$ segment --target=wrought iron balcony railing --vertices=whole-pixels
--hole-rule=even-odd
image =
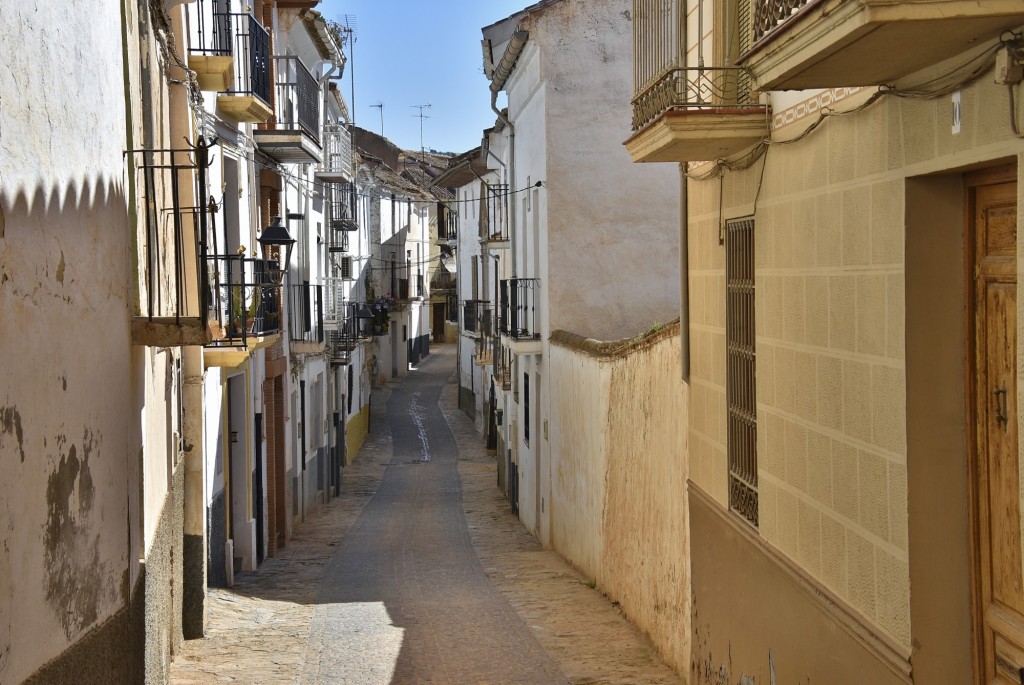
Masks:
[[[197,0],[190,15],[192,31],[189,42],[189,49],[191,53],[214,56],[229,56],[233,54],[232,37],[232,25],[231,14],[223,11],[217,11],[220,3],[210,0]]]
[[[442,243],[456,243],[458,239],[458,229],[459,217],[456,209],[442,203],[438,203],[438,241]]]
[[[540,333],[536,307],[536,298],[539,279],[505,279],[500,282],[499,326],[501,334],[517,340],[532,339],[540,339]]]
[[[815,4],[815,0],[753,0],[753,40],[756,42],[767,36],[772,32],[782,26],[808,5]]]
[[[639,130],[663,113],[672,110],[693,110],[722,108],[759,109],[762,104],[751,94],[749,74],[743,69],[738,67],[699,68],[680,67],[671,69],[655,82],[634,97],[633,102],[633,130]]]
[[[274,278],[279,273],[276,261],[253,258],[247,258],[240,254],[232,255],[214,255],[208,258],[208,271],[210,286],[210,318],[217,323],[219,333],[209,346],[247,346],[249,338],[277,333],[281,330],[280,284]]]
[[[301,283],[289,286],[289,339],[296,342],[319,343],[324,343],[324,287],[318,284]]]
[[[432,275],[430,281],[430,288],[431,292],[455,289],[457,280],[456,275],[448,271],[444,268],[440,266]]]
[[[468,300],[463,303],[463,331],[488,335],[493,335],[493,322],[492,309],[488,300]]]
[[[140,240],[142,250],[140,268],[145,288],[140,305],[140,315],[151,322],[155,319],[171,319],[180,324],[182,318],[201,319],[201,328],[206,329],[207,290],[199,285],[207,281],[207,188],[206,175],[209,162],[209,147],[201,137],[194,148],[143,150],[132,151],[141,192],[145,234]]]
[[[751,94],[751,84],[748,73],[741,68],[725,65],[697,66],[687,52],[694,46],[687,43],[687,33],[684,29],[688,21],[686,0],[634,0],[634,66],[633,131],[639,130],[665,112],[672,110],[695,110],[718,108],[759,108],[760,104]],[[741,10],[736,20],[740,51],[750,44],[749,13]],[[761,0],[786,3],[792,0]],[[703,35],[703,27],[698,27],[697,35]]]
[[[315,78],[297,56],[274,56],[276,75],[276,123],[275,130],[300,130],[316,141],[320,141],[320,87]]]
[[[335,183],[329,184],[330,200],[330,215],[329,219],[331,228],[338,231],[353,231],[358,230],[358,201],[359,197],[356,185],[350,182],[348,183]]]
[[[351,135],[346,124],[324,124],[323,143],[324,152],[323,159],[318,174],[326,180],[347,181],[351,180],[353,176],[353,160]]]
[[[230,95],[251,95],[259,98],[266,103],[270,103],[270,72],[269,33],[251,13],[228,13],[226,21],[230,23],[231,43],[234,56],[234,77],[226,93]]]

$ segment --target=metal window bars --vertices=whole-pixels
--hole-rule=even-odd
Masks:
[[[751,218],[726,222],[726,352],[727,448],[729,475],[729,506],[755,527],[759,524],[757,450],[754,263],[754,222]]]
[[[316,141],[320,141],[320,87],[315,78],[297,56],[274,56],[276,75],[276,129],[287,130],[301,130]]]
[[[536,292],[540,279],[505,279],[500,282],[500,333],[516,340],[531,339],[538,339],[540,335],[536,309]]]
[[[442,202],[438,202],[438,242],[452,244],[457,243],[458,237],[458,229],[459,217],[457,209]]]
[[[281,286],[274,276],[279,275],[277,261],[245,257],[243,253],[228,255],[213,255],[208,257],[208,272],[210,295],[210,316],[216,323],[221,333],[208,345],[212,347],[247,347],[250,338],[280,332]]]
[[[198,317],[205,330],[207,319],[207,291],[201,284],[207,280],[207,248],[208,224],[206,175],[209,164],[209,148],[204,138],[200,138],[194,146],[178,149],[131,150],[132,163],[141,192],[140,202],[145,233],[140,240],[142,252],[139,268],[144,291],[139,306],[141,315],[149,319],[172,316],[178,324],[182,317]]]

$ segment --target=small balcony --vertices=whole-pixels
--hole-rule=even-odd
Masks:
[[[455,289],[457,281],[456,274],[450,272],[443,266],[439,266],[430,277],[430,293],[446,293]]]
[[[288,331],[292,351],[300,353],[315,353],[322,350],[325,339],[324,306],[324,289],[322,285],[303,283],[289,286],[289,320]]]
[[[230,44],[232,48],[232,68],[228,86],[217,97],[217,109],[224,117],[236,123],[264,123],[272,116],[270,86],[269,34],[254,16],[248,13],[227,13],[218,15],[228,28]]]
[[[753,43],[738,62],[750,69],[760,90],[785,90],[878,85],[890,82],[928,66],[955,56],[1024,23],[1024,2],[1017,0],[907,0],[752,0]]]
[[[364,303],[350,302],[339,302],[330,314],[336,325],[327,327],[326,336],[326,346],[328,358],[332,364],[346,365],[352,362],[352,354],[361,342],[367,340],[380,329],[376,319],[387,320],[387,313],[383,312],[383,317],[377,317]],[[325,326],[328,320],[325,316]]]
[[[329,224],[332,230],[346,232],[357,231],[359,227],[357,210],[359,197],[355,183],[347,183],[333,183],[329,185],[330,205]]]
[[[510,245],[509,234],[509,186],[505,184],[492,184],[487,187],[486,198],[486,211],[481,222],[481,239],[490,249],[501,248],[506,248]]]
[[[537,298],[539,286],[539,279],[505,279],[500,282],[500,299],[498,312],[499,320],[499,328],[503,344],[517,354],[524,355],[542,353],[542,345],[537,308]]]
[[[721,65],[704,66],[703,59],[692,55],[694,46],[683,29],[693,17],[687,15],[687,0],[634,0],[634,87],[632,128],[634,133],[624,144],[635,162],[682,162],[715,160],[738,153],[756,144],[769,134],[767,110],[751,92],[751,84],[747,72],[728,63],[727,58],[720,55]]]
[[[210,286],[209,316],[213,330],[213,340],[206,346],[212,348],[232,348],[244,350],[264,347],[276,341],[281,330],[281,286],[274,277],[279,274],[276,261],[256,258],[247,258],[242,254],[229,255],[215,255],[208,258],[208,274]],[[221,364],[231,366],[245,358],[243,353],[238,359]]]
[[[438,204],[438,244],[445,246],[457,246],[459,217],[456,209],[440,202]]]
[[[254,139],[259,149],[280,163],[322,163],[322,150],[320,142],[320,87],[316,79],[296,56],[273,56],[276,74],[275,95],[275,118],[273,122],[253,132]]]
[[[140,232],[138,236],[139,309],[131,324],[133,344],[158,347],[207,344],[211,335],[208,324],[208,290],[198,285],[207,281],[206,235],[212,218],[207,209],[207,182],[208,146],[201,138],[195,146],[177,149],[134,150],[130,152],[135,161],[136,187],[140,189]]]
[[[756,144],[768,135],[768,120],[766,107],[758,103],[751,93],[746,75],[742,69],[734,67],[716,68],[674,68],[635,96],[633,102],[633,126],[635,133],[624,143],[635,162],[684,162],[720,159],[740,152]]]
[[[465,332],[477,335],[493,335],[493,311],[489,301],[483,300],[468,300],[463,303],[463,313],[462,328]]]
[[[347,126],[340,124],[325,124],[322,141],[323,145],[322,162],[314,174],[319,181],[327,183],[345,183],[353,180],[353,161],[351,136]]]
[[[196,0],[189,10],[190,26],[188,66],[195,71],[200,88],[205,91],[226,91],[230,88],[234,72],[233,65],[232,14],[217,10],[217,3],[212,0]]]

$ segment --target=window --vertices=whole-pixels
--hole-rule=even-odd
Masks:
[[[340,270],[341,278],[347,280],[353,279],[352,260],[352,256],[348,255],[343,255],[340,260]]]
[[[758,477],[756,447],[756,392],[754,258],[754,222],[752,218],[726,222],[726,301],[727,421],[727,441],[729,476],[729,507],[754,526],[758,527]]]

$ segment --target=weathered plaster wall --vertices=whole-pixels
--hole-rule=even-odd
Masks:
[[[124,169],[125,129],[120,2],[75,1],[61,5],[4,3],[0,11],[0,59],[8,76],[0,80],[0,301],[0,545],[0,681],[21,682],[46,663],[109,626],[124,624],[135,559],[126,523],[138,485],[140,407],[133,404],[135,384],[142,379],[133,372],[128,317],[133,309]],[[118,648],[114,640],[97,638],[88,645],[89,658],[124,658],[138,663],[137,645]]]
[[[542,177],[535,173],[531,181],[545,180],[545,188],[533,194],[547,221],[546,245],[541,245],[541,259],[548,262],[542,275],[549,300],[550,330],[563,329],[610,341],[678,317],[678,172],[672,165],[634,165],[622,142],[630,132],[632,85],[632,3],[628,0],[569,0],[549,6],[531,31],[530,44],[538,45],[545,109],[546,168]],[[523,171],[516,188],[526,187]]]
[[[598,588],[621,606],[624,613],[649,637],[668,662],[682,674],[689,665],[690,590],[688,517],[685,494],[688,463],[686,442],[687,392],[679,373],[679,326],[677,322],[636,344],[618,345],[589,340],[559,331],[552,340],[547,371],[551,376],[550,428],[551,494],[551,546],[597,582]]]

